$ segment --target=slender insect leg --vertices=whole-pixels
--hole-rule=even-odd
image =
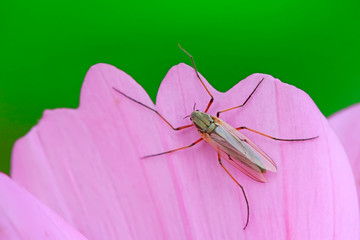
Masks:
[[[179,48],[186,54],[189,56],[192,62],[193,67],[195,71],[197,77],[201,82],[207,92],[211,98],[209,102],[205,111],[205,113],[206,113],[212,104],[214,100],[213,96],[212,95],[200,77],[200,75],[199,75],[193,59],[192,55],[191,55],[184,49],[179,45],[181,44],[178,44]]]
[[[242,185],[237,182],[237,181],[224,166],[221,161],[221,158],[219,152],[218,154],[218,161],[221,166],[231,178],[241,189],[247,205],[247,218],[246,223],[243,229],[244,231],[247,226],[249,221],[249,203],[244,189]]]
[[[283,141],[303,141],[315,139],[319,137],[320,136],[311,137],[311,138],[295,139],[285,139],[273,137],[268,135],[255,130],[249,128],[244,126],[236,128],[237,130],[241,130],[243,129],[248,130],[261,135],[272,139],[274,140]]]
[[[242,107],[248,102],[251,97],[255,92],[261,83],[263,82],[264,78],[262,78],[260,82],[259,82],[255,88],[247,98],[244,102],[244,103],[238,106],[237,106],[227,109],[217,112],[217,117],[219,117],[220,113],[226,112],[234,109]]]
[[[183,147],[182,147],[168,151],[155,154],[147,155],[143,157],[140,158],[143,159],[147,158],[161,155],[166,154],[167,154],[180,150],[192,147],[193,146],[203,140],[203,138],[201,138],[191,144],[187,146]]]
[[[154,112],[163,120],[174,130],[180,130],[193,126],[193,124],[183,126],[175,128],[158,112],[154,109],[134,99],[128,96],[119,90],[113,87],[113,89],[127,98],[138,104],[140,104],[140,105],[145,107]]]

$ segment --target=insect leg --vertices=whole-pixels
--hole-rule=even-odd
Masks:
[[[320,136],[311,137],[311,138],[295,139],[285,139],[273,137],[268,135],[255,130],[249,128],[244,126],[241,127],[239,127],[235,129],[239,130],[243,129],[248,130],[261,135],[272,139],[274,140],[283,141],[303,141],[315,139],[319,137]]]
[[[203,138],[201,138],[191,144],[187,146],[179,148],[164,152],[155,154],[147,155],[140,158],[143,159],[147,158],[161,155],[170,153],[180,150],[192,147],[193,146],[203,140]]]
[[[244,231],[247,226],[249,221],[249,203],[244,189],[242,185],[237,182],[237,181],[224,166],[221,161],[221,158],[219,152],[218,154],[218,161],[221,166],[232,179],[241,189],[245,199],[247,206],[247,218],[246,223],[243,229]]]
[[[113,89],[127,98],[131,100],[136,103],[140,104],[140,105],[145,107],[154,112],[163,120],[174,130],[180,130],[193,126],[193,124],[183,126],[175,128],[157,111],[154,109],[136,100],[128,96],[119,90],[113,87]]]
[[[211,98],[209,102],[205,111],[204,112],[206,113],[212,104],[214,99],[212,95],[200,77],[196,68],[195,63],[193,59],[192,55],[191,55],[184,49],[179,45],[181,44],[178,44],[179,47],[183,52],[189,56],[192,62],[193,67],[195,71],[197,77],[201,82],[207,92]]]
[[[264,78],[262,78],[260,82],[259,82],[255,88],[244,102],[244,103],[238,106],[237,106],[227,109],[217,112],[217,117],[219,117],[220,113],[221,113],[232,110],[238,108],[242,107],[246,104],[257,89],[262,82],[263,82]]]

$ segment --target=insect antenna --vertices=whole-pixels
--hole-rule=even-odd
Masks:
[[[190,115],[185,116],[183,119],[185,119],[189,117],[190,119]]]

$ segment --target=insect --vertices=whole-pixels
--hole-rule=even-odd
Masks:
[[[241,189],[247,205],[247,215],[246,222],[243,228],[245,230],[249,222],[250,209],[248,200],[243,186],[236,180],[222,163],[222,157],[236,168],[251,178],[262,183],[266,182],[264,175],[265,171],[277,172],[277,167],[274,161],[262,150],[257,146],[248,138],[238,131],[244,129],[278,141],[301,141],[312,140],[319,136],[309,138],[297,139],[285,139],[273,137],[250,128],[244,126],[236,128],[231,126],[219,118],[220,114],[234,109],[244,107],[259,87],[264,79],[261,80],[242,104],[223,110],[217,112],[216,117],[208,114],[207,113],[213,102],[214,98],[204,83],[199,74],[196,67],[192,56],[179,45],[179,48],[190,57],[195,74],[200,81],[210,97],[210,100],[204,112],[195,109],[195,105],[192,113],[188,116],[193,123],[176,128],[169,122],[156,110],[128,96],[119,90],[113,87],[114,90],[132,101],[145,107],[152,111],[156,114],[174,130],[176,131],[188,128],[194,126],[196,127],[201,137],[197,140],[189,145],[168,151],[149,155],[141,158],[148,158],[170,153],[192,147],[203,140],[208,143],[211,147],[215,149],[218,154],[218,162],[221,166],[231,178]]]

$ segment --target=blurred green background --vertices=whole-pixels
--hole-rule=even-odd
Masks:
[[[38,2],[21,1],[0,1],[0,59],[1,63],[0,80],[0,171],[9,173],[11,150],[14,141],[28,132],[41,116],[44,109],[63,108],[77,108],[80,89],[85,74],[91,65],[101,62],[112,64],[133,76],[147,91],[154,100],[161,81],[170,67],[181,62],[190,63],[188,58],[176,47],[178,42],[194,56],[199,70],[216,89],[226,91],[240,80],[253,73],[267,73],[305,90],[315,101],[323,113],[327,116],[352,104],[360,101],[360,51],[359,40],[360,14],[359,1],[242,1],[223,2],[215,1],[173,1],[144,2],[116,1],[86,1]]]

